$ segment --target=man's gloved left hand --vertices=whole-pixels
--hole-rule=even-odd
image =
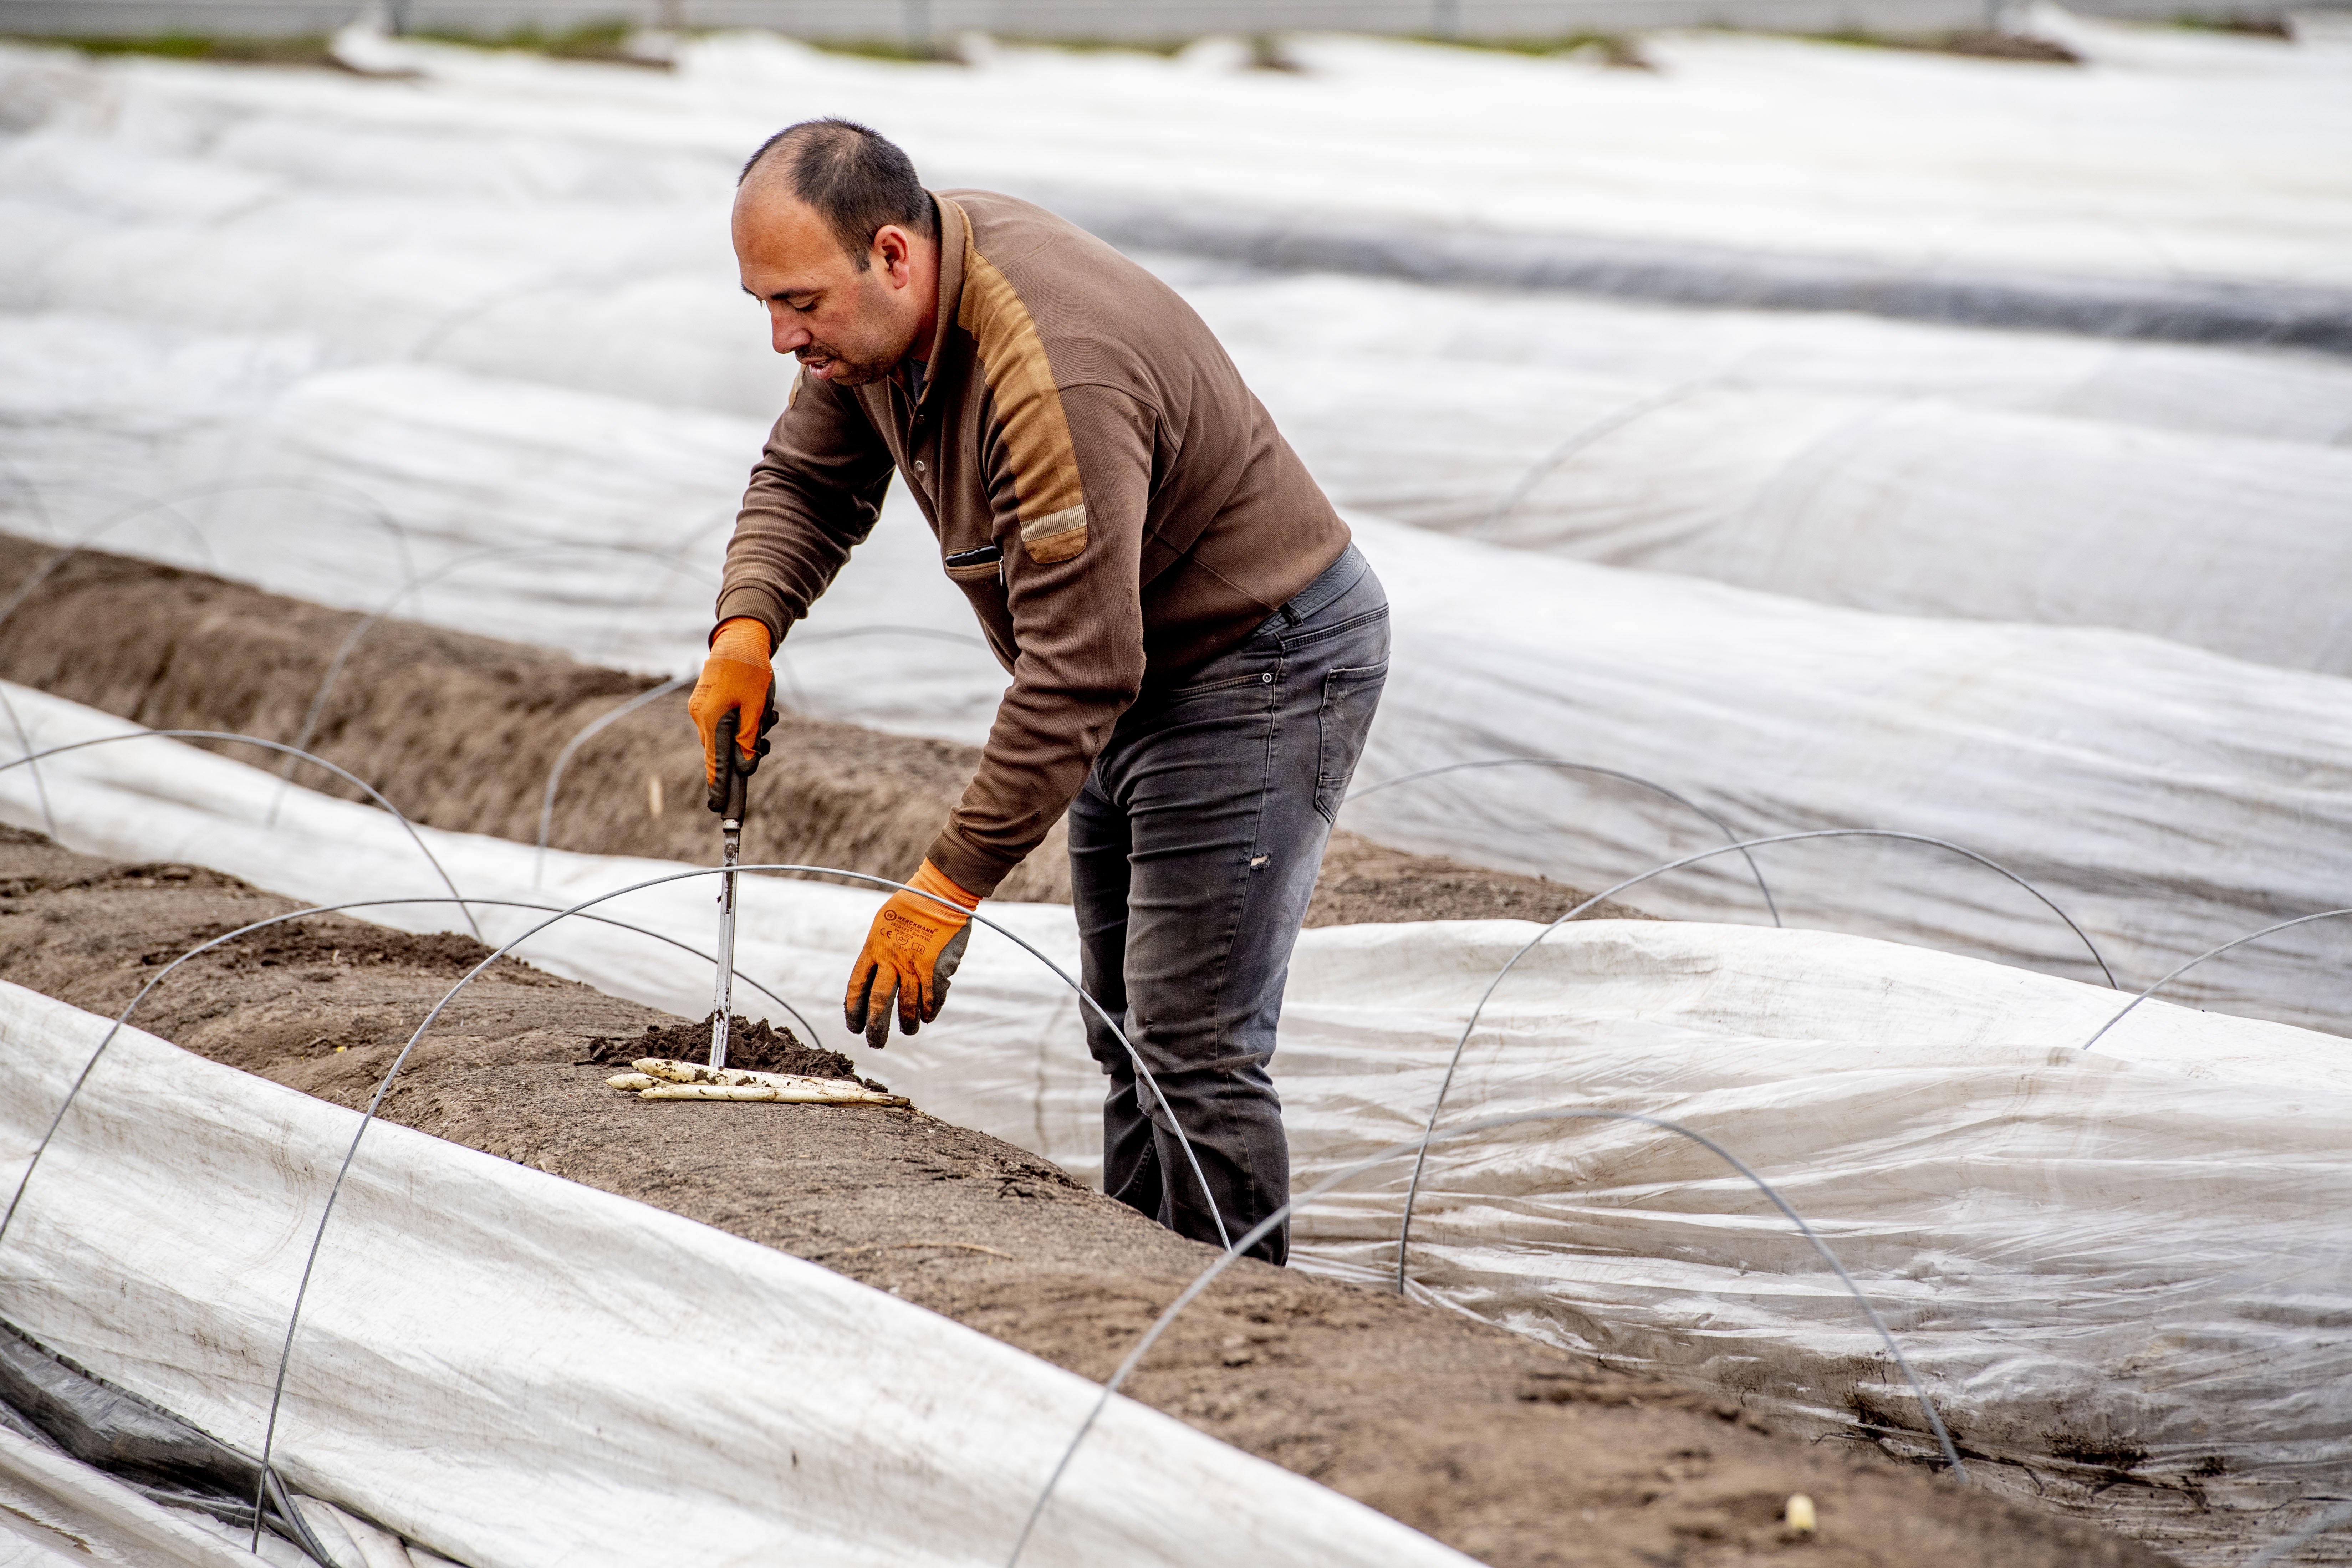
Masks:
[[[911,1036],[938,1015],[970,936],[970,914],[982,900],[955,884],[926,859],[908,885],[937,899],[905,890],[895,892],[876,916],[850,978],[844,1009],[848,1028],[864,1033],[871,1047],[886,1046],[894,997],[901,1033]]]

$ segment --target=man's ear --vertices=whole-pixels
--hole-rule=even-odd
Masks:
[[[877,231],[874,242],[874,251],[882,269],[895,287],[905,287],[911,279],[911,243],[905,232],[895,225],[887,225]]]

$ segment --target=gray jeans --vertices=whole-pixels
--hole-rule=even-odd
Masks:
[[[1379,581],[1354,546],[1235,648],[1187,674],[1176,689],[1149,693],[1122,716],[1070,810],[1070,855],[1085,986],[1126,1031],[1189,1138],[1216,1206],[1234,1240],[1289,1200],[1288,1153],[1269,1071],[1289,957],[1307,908],[1335,816],[1359,758],[1388,672],[1388,604]],[[1214,1244],[1218,1231],[1164,1109],[1140,1104],[1133,1065],[1115,1037],[1089,1015],[1088,1047],[1110,1081],[1105,1106],[1105,1192],[1181,1234]],[[1286,1224],[1253,1247],[1251,1255],[1281,1264],[1288,1252]]]

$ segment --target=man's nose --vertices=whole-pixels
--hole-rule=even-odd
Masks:
[[[779,312],[772,315],[772,336],[774,352],[780,354],[791,354],[813,342],[813,336],[803,324]]]

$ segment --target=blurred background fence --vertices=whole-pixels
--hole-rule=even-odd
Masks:
[[[1172,41],[1210,34],[1324,29],[1486,39],[1528,39],[1664,26],[1722,26],[1778,31],[1907,34],[1983,27],[1996,24],[2004,0],[387,0],[383,11],[399,28],[493,37],[530,29],[552,33],[623,21],[676,27],[763,27],[811,39],[920,44],[973,30],[1015,37],[1111,41]],[[52,36],[300,37],[331,32],[364,9],[356,0],[0,0],[0,33]],[[2102,15],[2155,19],[2270,20],[2284,10],[2279,0],[2077,0],[2070,8]]]

